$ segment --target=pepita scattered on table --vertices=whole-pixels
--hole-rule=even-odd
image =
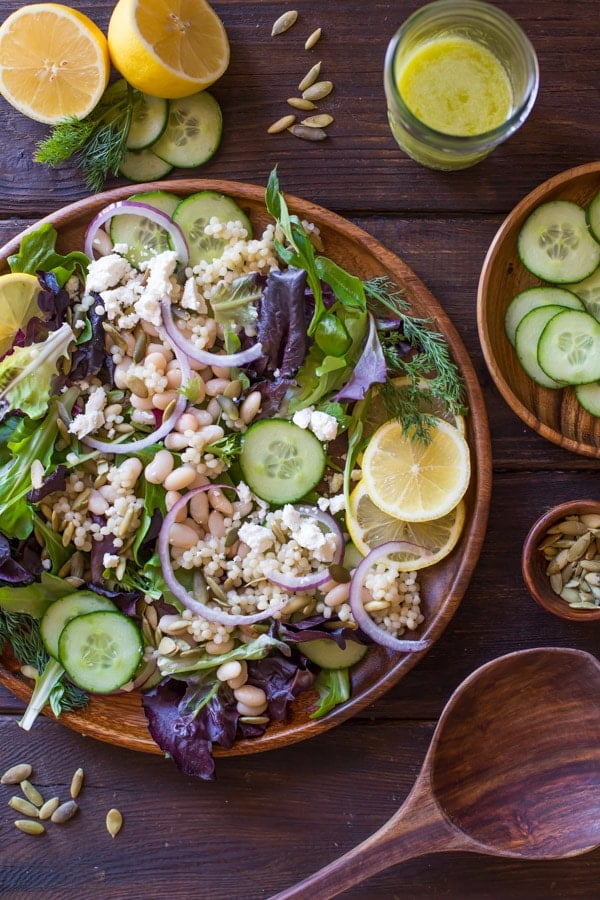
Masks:
[[[294,25],[298,17],[298,13],[297,10],[289,10],[281,14],[273,24],[271,32],[271,36],[276,36],[285,32]]]
[[[539,546],[547,562],[546,571],[552,590],[573,608],[588,609],[600,607],[600,515],[591,514],[569,516],[549,528]]]

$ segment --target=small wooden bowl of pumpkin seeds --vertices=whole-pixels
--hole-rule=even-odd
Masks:
[[[522,574],[527,587],[538,604],[551,613],[568,621],[581,622],[600,619],[600,500],[587,499],[570,501],[551,508],[534,523],[525,540],[522,553]]]

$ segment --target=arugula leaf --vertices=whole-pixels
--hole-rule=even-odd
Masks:
[[[86,254],[78,251],[72,251],[64,255],[60,254],[55,247],[57,236],[57,231],[51,223],[45,223],[22,237],[19,250],[8,257],[8,263],[12,272],[22,272],[35,275],[37,271],[52,272],[56,278],[59,285],[62,288],[77,269],[84,278],[90,261]]]

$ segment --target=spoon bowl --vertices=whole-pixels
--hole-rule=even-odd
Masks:
[[[325,900],[387,868],[408,859],[435,852],[463,850],[491,855],[527,859],[554,859],[582,854],[600,845],[600,663],[589,653],[573,649],[540,648],[511,653],[486,664],[470,675],[453,693],[440,718],[419,776],[403,805],[377,832],[349,852],[300,883],[276,895],[272,900],[310,896],[312,900]]]

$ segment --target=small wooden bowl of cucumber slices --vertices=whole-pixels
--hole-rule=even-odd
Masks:
[[[507,403],[528,426],[553,443],[580,454],[600,459],[600,160],[563,172],[540,185],[516,206],[499,229],[486,255],[479,282],[477,315],[479,335],[486,364],[497,387]]]
[[[600,500],[590,499],[566,501],[549,509],[533,524],[523,544],[521,563],[523,578],[531,595],[542,608],[560,618],[573,622],[586,622],[600,620]]]

